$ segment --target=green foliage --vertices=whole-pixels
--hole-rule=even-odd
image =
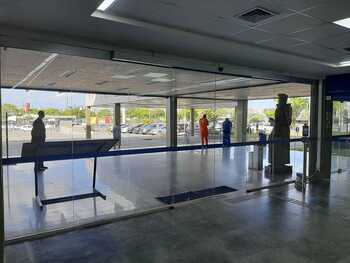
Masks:
[[[46,108],[40,109],[45,111],[47,117],[48,116],[75,116],[78,118],[84,118],[85,116],[85,111],[77,107],[73,108],[68,108],[64,110],[63,111],[55,108]],[[2,112],[3,116],[6,112],[10,115],[15,115],[20,116],[25,114],[23,109],[11,104],[6,103],[2,105]],[[31,114],[37,114],[38,110],[39,109],[33,108],[31,108],[28,113]]]
[[[263,111],[266,117],[269,118],[274,118],[275,113],[275,109],[271,108],[266,108],[268,109],[264,109]]]
[[[266,120],[266,116],[264,114],[258,113],[250,113],[248,116],[248,123],[250,124],[255,123],[262,122]]]
[[[166,117],[165,112],[163,109],[158,109],[138,108],[131,108],[126,111],[126,115],[127,119],[131,119],[132,120],[136,123],[141,123],[147,124],[154,121],[165,122]]]
[[[201,118],[203,114],[206,114],[207,118],[209,122],[215,122],[220,118],[229,117],[227,118],[231,118],[232,121],[234,118],[234,113],[233,109],[221,108],[217,109],[196,109],[195,112],[195,120],[199,120],[199,118]]]
[[[292,114],[292,124],[294,127],[297,118],[298,118],[302,111],[307,110],[309,107],[309,99],[307,98],[292,98],[288,100],[291,105],[293,113]]]
[[[76,116],[78,118],[85,118],[85,111],[79,108],[79,107],[76,107],[72,108],[68,108],[62,111],[59,111],[59,115],[68,116]],[[46,109],[42,109],[45,111],[46,111]],[[48,113],[47,115],[49,115]]]
[[[102,109],[97,112],[97,117],[103,118],[108,116],[112,116],[112,112],[108,109]]]
[[[60,115],[60,110],[55,108],[49,108],[45,109],[45,111],[46,115],[50,115],[54,116],[56,115]]]
[[[18,108],[14,105],[6,103],[2,105],[2,112],[3,116],[6,112],[9,114],[15,115],[19,115],[22,111],[23,112],[22,110]]]

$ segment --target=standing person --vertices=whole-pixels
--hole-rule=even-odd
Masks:
[[[231,143],[231,136],[232,126],[232,122],[227,118],[226,118],[222,125],[223,135],[223,145],[226,146],[230,145]]]
[[[45,125],[43,121],[45,115],[44,111],[39,111],[38,113],[38,117],[33,123],[33,127],[31,133],[31,143],[36,144],[37,149],[39,149],[41,145],[45,142],[46,138],[46,132]],[[36,161],[35,164],[35,168],[34,166],[35,171],[43,171],[47,169],[44,165],[43,161]]]
[[[200,132],[202,146],[207,145],[208,145],[208,127],[209,123],[206,117],[206,114],[203,114],[203,117],[199,120]]]
[[[112,130],[113,138],[113,139],[117,141],[117,143],[115,144],[114,149],[116,149],[116,146],[118,143],[118,148],[122,147],[121,146],[121,130],[120,125],[116,124],[115,124]]]

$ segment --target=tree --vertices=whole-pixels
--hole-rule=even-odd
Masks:
[[[309,107],[309,99],[307,98],[292,98],[288,100],[292,107],[292,125],[294,126],[297,119],[302,111],[307,110]]]
[[[16,115],[20,114],[22,110],[21,110],[14,105],[12,104],[6,103],[2,105],[2,114],[4,115],[6,113],[14,115]]]
[[[249,124],[262,122],[266,120],[266,118],[264,114],[258,113],[250,113],[248,117],[248,122]]]
[[[271,108],[266,108],[268,109],[264,109],[263,111],[266,117],[269,118],[275,118],[275,109]]]
[[[97,112],[97,116],[102,118],[108,116],[112,116],[112,112],[110,110],[106,109],[102,109]]]
[[[61,111],[59,109],[53,108],[48,108],[44,109],[46,115],[54,116],[61,115]]]

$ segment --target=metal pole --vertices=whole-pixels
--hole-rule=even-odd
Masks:
[[[304,148],[303,161],[303,167],[302,184],[302,191],[305,192],[305,185],[307,176],[306,172],[307,174],[307,143],[306,138],[304,138],[303,143]]]
[[[2,157],[0,160],[0,172],[1,170],[0,179],[0,263],[4,262],[4,245],[5,238],[4,217],[4,207],[3,186],[3,170]],[[2,73],[2,58],[3,48],[0,48],[0,87],[2,87],[2,77],[1,79]],[[0,107],[0,123],[2,123],[2,112],[2,107]],[[0,143],[1,150],[2,148],[2,130],[0,130],[0,136],[1,144]],[[1,104],[1,89],[0,91],[0,106]],[[0,151],[2,154],[2,150]],[[0,129],[2,129],[1,126]]]
[[[36,171],[34,172],[35,178],[35,196],[37,199],[38,195],[38,177],[36,164],[34,170]],[[36,162],[37,164],[37,161]]]
[[[5,119],[6,123],[6,127],[5,125],[6,129],[6,157],[9,158],[9,148],[8,133],[9,135],[8,130],[8,112],[6,112],[6,121]]]
[[[96,177],[97,163],[97,157],[94,157],[94,161],[93,174],[93,189],[95,190],[96,181]]]

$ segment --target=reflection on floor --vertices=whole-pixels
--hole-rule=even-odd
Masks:
[[[350,184],[349,173],[334,174],[330,185],[309,186],[304,197],[292,187],[262,192],[243,198],[224,196],[207,199],[171,210],[118,222],[94,228],[85,229],[45,239],[8,246],[5,251],[8,262],[43,262],[58,263],[71,262],[80,263],[87,262],[154,263],[173,262],[200,263],[225,262],[256,263],[265,262],[278,263],[282,262],[319,263],[341,263],[350,262],[350,258],[348,250],[350,241]]]
[[[47,206],[41,211],[34,200],[34,180],[32,164],[23,164],[4,168],[5,206],[5,219],[6,237],[9,238],[67,226],[111,216],[121,216],[152,208],[163,206],[155,197],[225,185],[240,190],[230,195],[235,196],[244,194],[246,189],[263,186],[290,178],[268,178],[261,172],[248,170],[248,154],[250,147],[236,147],[234,148],[216,149],[126,156],[116,157],[100,158],[98,162],[98,170],[97,189],[108,196],[106,201],[99,198],[82,200],[51,205]],[[93,160],[75,160],[73,161],[65,161],[45,162],[49,169],[39,177],[40,191],[45,198],[73,194],[91,192]],[[294,152],[290,155],[295,172],[301,172],[303,159],[302,152]]]

